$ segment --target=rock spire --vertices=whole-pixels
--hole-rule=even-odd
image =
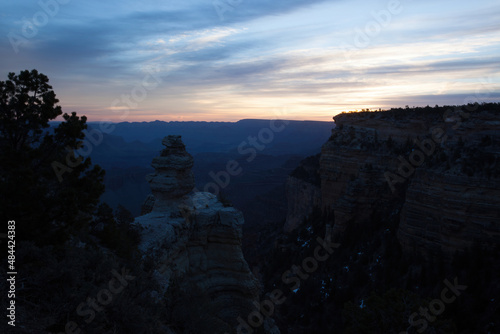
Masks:
[[[180,135],[169,135],[163,139],[162,144],[166,147],[161,152],[160,156],[154,158],[151,165],[156,171],[146,177],[149,183],[153,194],[156,200],[152,211],[162,210],[167,206],[177,205],[177,202],[192,191],[195,185],[194,176],[191,169],[193,165],[193,157],[186,151]]]

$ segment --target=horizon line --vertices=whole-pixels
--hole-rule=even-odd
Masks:
[[[329,121],[316,120],[310,119],[305,119],[301,120],[281,118],[245,118],[235,121],[211,121],[189,120],[171,120],[169,121],[163,120],[137,121],[121,121],[111,120],[89,121],[87,120],[86,124],[99,123],[110,123],[114,124],[125,123],[152,123],[156,122],[173,123],[237,123],[243,121],[271,121],[276,120],[276,121],[299,122],[311,122],[332,123],[336,123],[333,119]],[[63,122],[63,120],[52,120],[48,123],[59,123]]]

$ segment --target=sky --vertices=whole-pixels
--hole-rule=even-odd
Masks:
[[[48,76],[64,112],[86,115],[89,121],[234,121],[251,118],[331,121],[333,116],[343,111],[411,106],[456,105],[474,102],[500,102],[500,2],[484,0],[471,1],[453,0],[330,0],[188,0],[184,1],[158,0],[135,1],[17,0],[0,3],[0,80],[6,80],[9,72],[35,69]]]

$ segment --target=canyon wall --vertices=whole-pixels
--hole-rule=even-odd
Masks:
[[[319,165],[321,201],[322,210],[334,211],[334,233],[341,234],[351,224],[369,223],[376,211],[384,210],[400,217],[398,237],[404,251],[422,254],[427,257],[440,253],[450,256],[477,243],[485,247],[494,247],[500,240],[500,112],[475,105],[469,105],[467,109],[449,108],[437,108],[399,109],[377,112],[343,113],[334,117],[336,125],[328,142],[323,146]],[[297,226],[296,220],[308,215],[308,209],[303,207],[305,202],[311,202],[313,191],[308,191],[308,197],[304,201],[304,185],[291,178],[288,183],[289,207],[286,231]]]
[[[296,169],[292,172],[287,181],[286,185],[287,211],[287,216],[283,232],[288,233],[297,228],[303,221],[312,212],[315,207],[321,207],[321,181],[319,171],[319,161],[320,155],[305,158]]]
[[[302,222],[312,211],[314,207],[321,207],[321,191],[319,186],[302,179],[290,176],[287,181],[286,186],[287,208],[287,215],[284,230],[287,233],[297,228]]]
[[[458,251],[473,247],[475,243],[485,246],[493,247],[500,242],[500,180],[485,179],[478,177],[467,177],[420,169],[416,171],[406,194],[406,200],[402,208],[398,233],[399,240],[404,249],[413,253],[417,252],[428,258],[441,251],[450,258]]]

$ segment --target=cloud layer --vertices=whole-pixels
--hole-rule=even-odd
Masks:
[[[34,68],[48,75],[65,111],[75,110],[93,120],[236,120],[244,118],[272,118],[277,111],[291,119],[330,120],[333,115],[344,110],[411,105],[458,104],[474,101],[498,101],[500,84],[500,7],[497,1],[480,0],[476,2],[391,0],[385,1],[226,0],[177,2],[171,1],[94,1],[42,0],[37,3],[24,0],[2,4],[0,27],[1,80],[5,79],[8,72]]]

